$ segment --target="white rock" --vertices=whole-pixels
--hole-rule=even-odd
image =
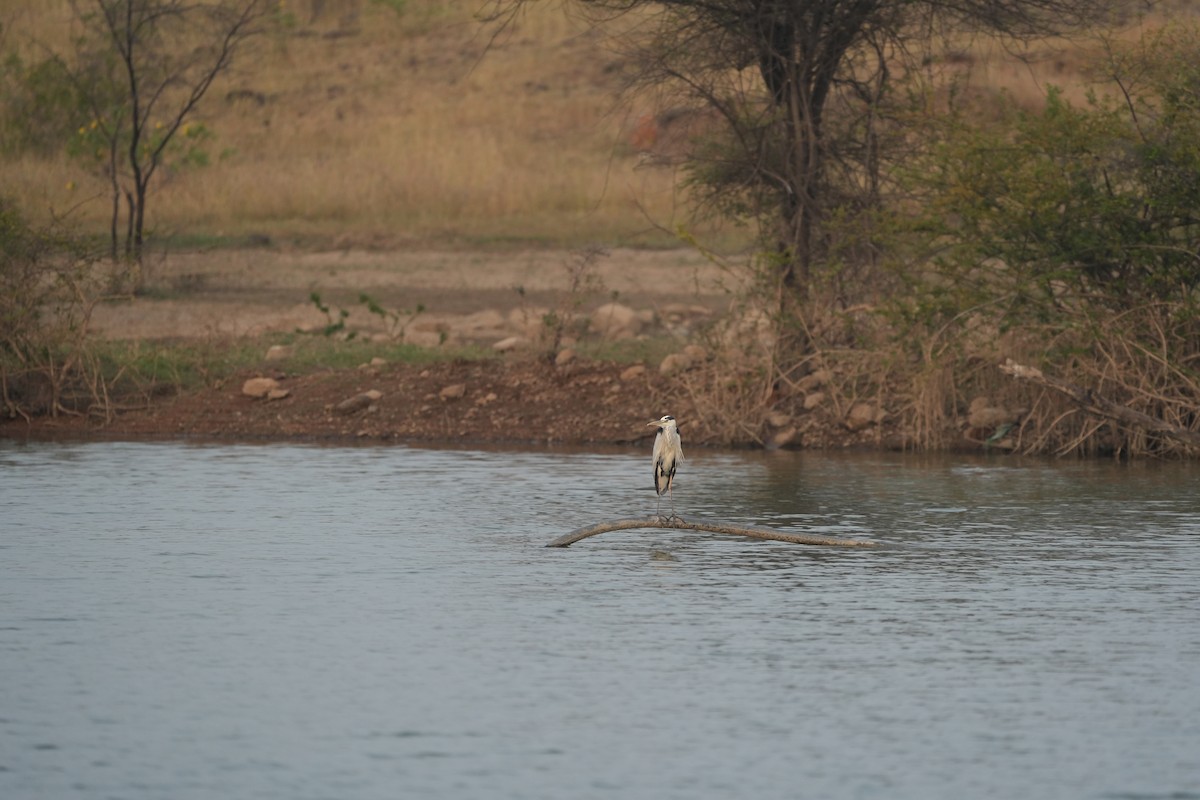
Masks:
[[[265,355],[266,360],[271,361],[276,361],[285,359],[291,356],[293,352],[293,348],[283,345],[276,344],[269,347]]]

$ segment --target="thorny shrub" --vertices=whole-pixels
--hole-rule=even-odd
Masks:
[[[31,227],[10,202],[0,199],[0,410],[6,417],[30,417],[36,414],[87,413],[106,417],[113,412],[101,363],[89,347],[88,330],[92,310],[101,298],[110,276],[102,274],[100,262],[89,254],[85,246],[60,229]]]

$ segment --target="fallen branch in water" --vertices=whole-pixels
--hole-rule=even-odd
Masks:
[[[1055,390],[1067,396],[1089,413],[1112,420],[1124,425],[1140,429],[1176,440],[1188,445],[1200,447],[1200,434],[1111,401],[1096,394],[1091,390],[1045,374],[1036,368],[1018,364],[1007,358],[1005,363],[1000,366],[1001,371],[1015,378],[1027,380],[1037,385]]]
[[[852,547],[871,547],[876,543],[865,540],[854,540],[799,533],[784,532],[766,528],[748,527],[717,521],[691,522],[678,517],[667,518],[652,517],[621,519],[603,522],[580,528],[550,542],[546,547],[566,547],[582,539],[602,533],[613,531],[640,528],[655,528],[714,532],[767,540],[781,541],[798,544]]]

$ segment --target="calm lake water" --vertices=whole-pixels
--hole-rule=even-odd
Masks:
[[[1093,463],[797,453],[688,453],[675,494],[679,513],[877,540],[876,549],[831,549],[662,530],[612,532],[557,550],[543,544],[592,521],[652,513],[649,453],[157,444],[0,444],[0,798],[522,798],[1118,798],[1156,800],[1200,798],[1200,465]]]

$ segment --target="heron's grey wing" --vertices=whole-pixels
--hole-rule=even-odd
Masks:
[[[663,477],[662,464],[666,438],[661,427],[656,433],[652,454],[654,482],[656,493],[660,495],[666,490],[666,486],[661,484],[661,478]]]

